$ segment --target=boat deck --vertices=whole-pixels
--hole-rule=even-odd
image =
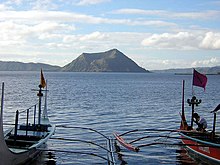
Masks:
[[[26,130],[19,130],[18,129],[17,136],[24,136],[33,137],[37,137],[41,138],[46,136],[47,134],[48,136],[48,132],[36,131],[27,131],[26,133]]]
[[[37,143],[42,139],[49,135],[50,129],[51,127],[47,125],[42,125],[35,127],[37,126],[29,126],[27,127],[23,125],[20,125],[16,135],[14,134],[15,130],[13,129],[6,135],[5,139],[6,143],[11,150],[15,150],[16,152],[18,149],[20,153],[22,148],[24,150]]]
[[[218,133],[218,135],[216,134],[213,138],[210,132],[206,132],[202,133],[203,132],[184,132],[184,134],[193,138],[194,138],[204,141],[213,143],[220,144],[220,137]]]

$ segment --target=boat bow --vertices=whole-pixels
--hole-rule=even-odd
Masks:
[[[1,106],[0,121],[0,150],[1,156],[2,158],[9,157],[10,157],[10,152],[4,138],[3,123],[3,108],[4,102],[3,104],[4,100],[4,83],[2,83],[2,89],[1,102]],[[5,163],[7,163],[6,161]]]

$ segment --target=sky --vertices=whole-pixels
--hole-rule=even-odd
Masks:
[[[148,70],[176,68],[205,67],[220,66],[220,0],[0,0],[0,61],[12,61],[42,63],[54,65],[63,66],[69,63],[78,57],[81,53],[90,53],[103,52],[116,48],[134,61],[140,66]]]

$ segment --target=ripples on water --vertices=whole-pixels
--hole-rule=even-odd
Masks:
[[[58,125],[89,127],[98,130],[107,136],[112,136],[112,132],[117,132],[121,133],[130,130],[140,128],[155,128],[178,129],[180,120],[179,113],[181,109],[181,100],[182,80],[186,79],[186,99],[192,96],[191,91],[191,76],[183,75],[179,76],[171,74],[161,74],[107,73],[59,73],[45,72],[44,75],[48,82],[49,93],[48,94],[48,105],[50,120],[54,123]],[[14,114],[15,110],[25,109],[37,102],[37,98],[33,100],[36,95],[31,89],[36,88],[39,83],[39,72],[0,72],[0,80],[5,82],[5,102],[4,121],[10,123],[14,121]],[[52,152],[44,152],[42,156],[32,164],[49,164],[53,163],[66,165],[73,164],[106,164],[106,161],[90,155],[70,154],[58,152],[54,152],[51,150],[80,151],[90,153],[95,153],[106,158],[106,151],[98,147],[88,144],[77,142],[71,142],[52,139],[48,142],[48,149]],[[182,148],[178,147],[161,145],[156,145],[143,148],[137,153],[133,153],[122,148],[123,156],[120,158],[129,164],[197,164],[198,162],[193,161]],[[210,113],[220,101],[219,95],[220,91],[219,87],[220,81],[219,76],[208,76],[208,84],[205,92],[200,88],[195,88],[196,95],[203,100],[202,105],[198,107],[197,112],[206,117],[211,129],[212,121],[212,117]],[[52,137],[57,138],[61,137],[65,138],[78,139],[93,141],[101,145],[105,146],[106,141],[100,136],[87,130],[61,128],[57,127],[56,134]],[[146,132],[141,134],[132,134],[124,137],[129,141],[141,136],[152,135],[152,132]],[[147,138],[141,143],[151,143],[163,139]],[[190,110],[186,103],[186,115],[190,116]],[[122,163],[115,154],[118,165]],[[176,144],[180,141],[174,140]]]

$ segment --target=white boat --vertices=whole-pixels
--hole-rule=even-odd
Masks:
[[[37,158],[42,151],[41,148],[44,148],[48,139],[54,134],[55,130],[55,125],[51,124],[47,115],[46,100],[46,93],[45,96],[45,103],[43,112],[41,115],[41,102],[43,95],[43,91],[47,92],[47,90],[42,90],[43,86],[39,85],[38,95],[39,99],[39,103],[25,110],[21,111],[16,111],[15,123],[14,123],[12,128],[9,129],[4,132],[3,129],[3,113],[4,91],[4,83],[2,83],[2,97],[1,102],[0,125],[0,165],[12,165],[23,164]],[[22,113],[26,115],[25,123],[20,124],[20,118],[19,118]],[[38,117],[35,115],[38,108]],[[29,116],[32,112],[33,118]],[[31,119],[34,121],[30,124]]]

